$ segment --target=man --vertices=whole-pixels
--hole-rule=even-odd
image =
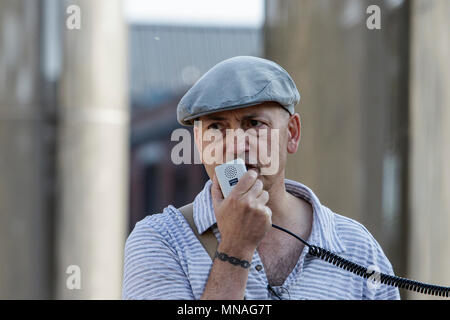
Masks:
[[[364,226],[353,220],[337,214],[321,204],[312,191],[302,184],[285,178],[285,167],[288,153],[295,153],[298,148],[301,132],[300,116],[293,109],[300,99],[295,83],[284,69],[272,61],[254,57],[242,56],[225,60],[214,67],[198,80],[180,101],[177,111],[178,120],[182,125],[194,125],[195,146],[204,158],[203,163],[210,178],[193,202],[193,217],[199,234],[212,230],[218,241],[217,252],[212,261],[179,210],[170,205],[160,214],[151,215],[138,222],[126,243],[123,288],[123,299],[399,299],[399,291],[395,288],[372,282],[310,255],[302,243],[286,233],[271,227],[272,223],[285,228],[313,244],[329,250],[361,265],[374,268],[380,272],[393,274],[392,267],[379,245]],[[219,155],[224,161],[230,158],[240,158],[245,161],[249,170],[239,181],[227,198],[223,198],[214,170],[220,164]],[[250,158],[255,155],[256,145],[271,149],[270,161],[279,165],[273,174],[263,174],[270,162],[258,153],[256,162],[251,163]],[[225,140],[232,130],[249,132],[258,139]],[[210,158],[204,151],[213,144],[219,147]],[[215,139],[205,139],[205,133],[211,130],[216,134]],[[272,132],[276,132],[277,139],[273,139]]]

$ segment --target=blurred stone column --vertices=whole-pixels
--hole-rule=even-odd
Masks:
[[[48,159],[46,142],[45,119],[41,100],[40,57],[40,18],[39,1],[29,0],[0,0],[0,7],[0,299],[47,299],[51,297],[50,275],[50,254],[49,242],[51,231],[49,223],[49,209],[45,200],[48,192],[48,183],[44,170]]]
[[[312,188],[324,204],[339,214],[353,218],[364,224],[379,242],[393,265],[396,273],[404,275],[406,271],[405,229],[406,203],[408,113],[408,65],[409,11],[408,2],[401,1],[359,0],[266,0],[265,48],[267,57],[281,64],[293,77],[301,94],[301,102],[297,109],[301,117],[302,135],[298,152],[288,157],[286,176],[303,183]],[[381,10],[381,30],[368,30],[366,22],[369,17],[366,11],[370,5],[378,5]]]
[[[59,124],[57,169],[59,200],[57,210],[56,236],[57,240],[57,276],[56,293],[58,299],[115,299],[121,296],[123,252],[127,228],[128,192],[128,107],[127,84],[127,44],[126,27],[122,10],[122,1],[118,0],[64,0],[62,7],[67,20],[77,11],[65,12],[69,6],[76,5],[80,9],[81,29],[68,29],[64,23],[63,42],[63,68],[59,98]],[[76,273],[66,274],[67,268],[72,265],[79,267],[81,271],[81,289],[68,289],[67,280]],[[71,19],[72,26],[77,22]]]
[[[411,170],[410,199],[409,276],[418,280],[450,287],[450,130],[450,0],[415,0],[412,5],[411,70],[410,92],[411,102],[410,106],[411,122]],[[423,299],[428,296],[411,294],[411,297]]]

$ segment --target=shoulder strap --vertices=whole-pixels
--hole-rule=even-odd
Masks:
[[[207,229],[204,233],[200,235],[197,230],[197,228],[194,222],[193,215],[193,203],[191,203],[179,208],[180,211],[184,216],[195,235],[203,246],[211,258],[213,260],[218,244],[217,238],[215,236],[212,229]]]

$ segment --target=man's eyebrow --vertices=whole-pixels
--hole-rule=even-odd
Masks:
[[[272,125],[272,120],[270,116],[270,115],[265,112],[254,112],[256,113],[251,113],[246,115],[242,117],[242,120],[245,120],[256,119],[254,118],[265,121],[271,125]]]
[[[226,117],[215,115],[205,115],[205,120],[214,121],[225,121],[229,119]],[[264,113],[260,112],[253,112],[255,113],[250,113],[243,116],[242,115],[242,119],[246,119],[258,117],[266,117],[268,116]]]
[[[263,117],[266,115],[263,113],[252,113],[248,114],[244,116],[243,115],[243,119],[253,118],[258,117]]]
[[[205,115],[205,120],[216,121],[223,121],[228,119],[225,117],[214,115]]]

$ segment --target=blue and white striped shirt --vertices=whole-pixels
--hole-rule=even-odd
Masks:
[[[210,257],[197,239],[180,211],[170,205],[159,214],[150,215],[138,222],[125,243],[123,290],[122,299],[200,299],[206,285],[212,264]],[[382,284],[373,285],[368,280],[307,254],[309,248],[305,247],[296,265],[281,286],[271,287],[283,299],[400,299],[398,289]],[[356,221],[333,212],[326,207],[320,204],[319,200],[309,188],[295,181],[285,179],[286,190],[292,194],[309,202],[313,209],[313,222],[310,236],[307,241],[338,254],[343,257],[364,266],[376,266],[379,272],[393,274],[393,269],[381,247],[365,227]],[[212,183],[209,179],[203,189],[196,197],[193,204],[195,224],[200,235],[211,227],[216,237],[220,243],[220,235],[216,222],[210,190]],[[268,290],[268,282],[261,258],[255,250],[251,263],[245,294],[245,298],[249,300],[279,299]]]

